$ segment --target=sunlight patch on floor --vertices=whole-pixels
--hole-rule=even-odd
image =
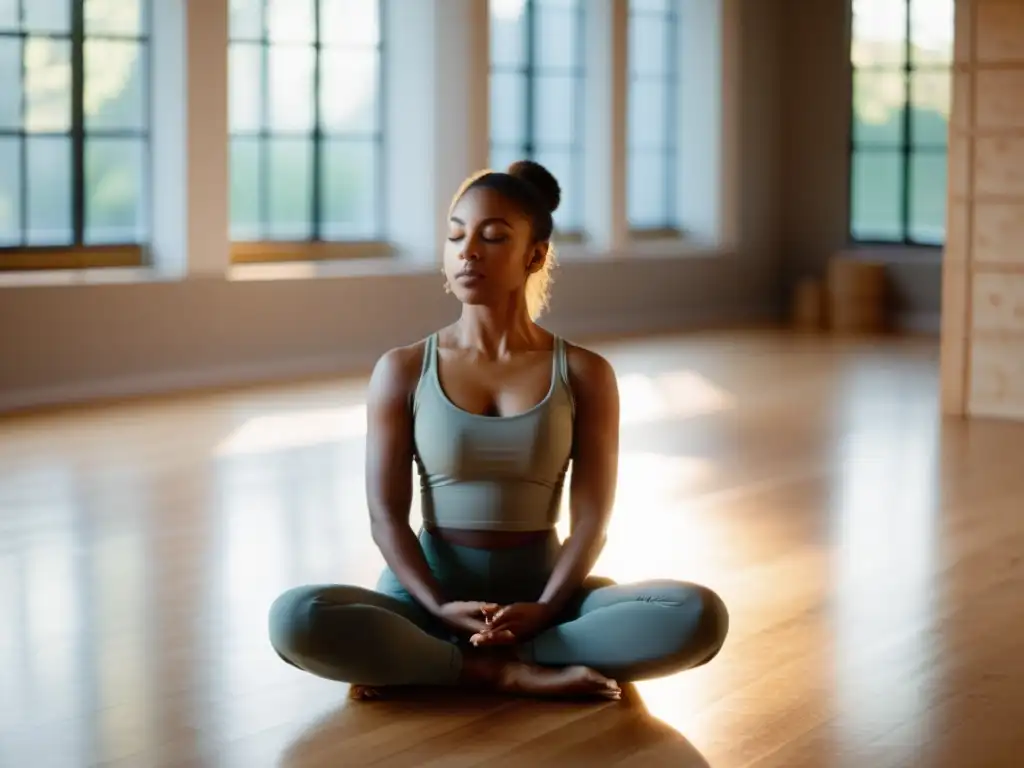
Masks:
[[[362,436],[366,434],[366,406],[362,404],[347,407],[311,410],[294,413],[281,413],[250,418],[216,447],[215,452],[216,456],[233,456],[269,452],[329,443]]]
[[[621,424],[631,425],[671,418],[686,418],[720,412],[735,407],[735,397],[699,374],[686,370],[653,375],[627,374],[618,378],[621,406]]]

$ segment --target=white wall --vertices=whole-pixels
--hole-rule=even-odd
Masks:
[[[385,348],[414,340],[457,316],[457,304],[443,293],[438,264],[441,225],[451,194],[464,176],[487,163],[486,0],[422,0],[415,27],[404,26],[405,43],[388,63],[390,78],[402,77],[390,92],[391,137],[389,219],[401,256],[387,261],[359,261],[326,267],[228,268],[226,234],[226,152],[222,149],[226,107],[225,0],[196,3],[171,0],[188,40],[187,70],[177,117],[189,141],[184,170],[165,162],[167,177],[185,175],[183,195],[163,210],[164,217],[179,216],[184,236],[165,236],[157,272],[16,276],[0,279],[0,410],[55,402],[318,373],[365,370]],[[721,0],[719,45],[707,47],[722,81],[717,152],[716,204],[699,209],[704,231],[713,219],[720,227],[714,242],[631,243],[624,233],[624,196],[608,194],[604,211],[587,208],[590,220],[612,222],[603,238],[587,249],[568,251],[556,278],[552,311],[544,322],[554,330],[575,337],[757,320],[775,316],[779,291],[779,29],[781,2]],[[625,115],[599,109],[623,102],[613,91],[611,98],[591,100],[587,117],[613,128]],[[624,0],[586,0],[601,23],[624,18]],[[594,168],[608,168],[621,179],[623,146],[610,138]],[[419,122],[395,99],[418,94],[429,110]],[[624,45],[625,34],[605,26],[607,45]],[[608,76],[606,88],[625,88],[624,79]],[[682,92],[706,95],[707,89],[691,88]],[[161,231],[173,233],[173,219]],[[174,119],[174,104],[163,104]]]

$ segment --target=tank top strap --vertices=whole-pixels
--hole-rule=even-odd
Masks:
[[[437,334],[435,333],[427,337],[425,341],[419,381],[410,396],[410,401],[409,405],[413,415],[418,411],[420,402],[421,395],[424,385],[434,373],[436,366]]]
[[[555,361],[556,375],[563,385],[571,403],[575,406],[569,373],[566,348],[566,344],[564,340],[561,336],[556,335],[554,338],[555,350]]]
[[[436,366],[436,362],[438,338],[438,334],[435,332],[427,337],[424,349],[423,359],[421,369],[421,379],[432,373]]]

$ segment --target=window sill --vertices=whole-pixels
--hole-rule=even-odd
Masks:
[[[145,263],[145,249],[140,246],[87,246],[66,248],[35,248],[0,252],[0,287],[105,284],[151,282],[173,279],[171,275],[163,274],[152,266]]]
[[[180,275],[174,275],[149,267],[133,267],[128,268],[62,269],[52,270],[0,271],[0,288],[16,288],[20,287],[122,284],[168,282],[180,280]]]
[[[236,264],[231,266],[228,272],[228,279],[234,281],[263,281],[347,278],[352,277],[427,274],[437,274],[439,282],[441,278],[439,273],[440,265],[397,255],[391,258],[352,258],[333,260],[316,260]]]
[[[395,252],[391,245],[385,242],[374,241],[332,242],[264,242],[235,242],[231,244],[230,260],[233,265],[251,265],[327,262],[343,262],[360,260],[383,259],[394,256]]]
[[[14,248],[0,250],[0,273],[54,272],[63,270],[76,271],[92,269],[145,268],[145,249],[138,245],[86,245],[88,246]]]
[[[624,257],[706,257],[719,255],[722,249],[717,245],[701,242],[687,236],[679,230],[663,229],[659,230],[644,230],[631,232],[624,250]]]

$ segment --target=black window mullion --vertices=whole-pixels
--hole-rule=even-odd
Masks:
[[[675,6],[671,5],[666,20],[667,33],[669,38],[667,42],[668,70],[667,76],[666,105],[667,139],[669,143],[666,152],[669,172],[665,174],[666,228],[673,228],[676,218],[674,214],[676,190],[676,149],[678,141],[677,133],[679,122],[677,118],[678,88],[678,40],[677,17]]]
[[[82,245],[85,240],[85,229],[86,207],[84,99],[85,75],[84,46],[85,29],[83,0],[71,0],[71,54],[72,88],[71,132],[72,148],[72,201],[73,244]]]
[[[524,151],[527,158],[534,158],[536,151],[536,138],[535,125],[537,90],[535,83],[537,64],[536,60],[537,46],[538,21],[536,11],[536,0],[526,0],[524,11],[526,16],[525,87],[526,93],[525,116],[526,130],[524,136]]]
[[[911,8],[911,0],[905,0],[906,15],[905,22],[904,102],[903,119],[902,164],[901,170],[902,174],[901,225],[903,242],[910,242],[911,171],[910,172],[913,141],[912,130],[912,111],[911,107],[913,98],[912,87],[913,58]]]
[[[264,0],[260,5],[260,45],[261,49],[260,64],[260,88],[261,92],[260,113],[260,129],[257,141],[260,187],[259,192],[259,237],[266,238],[270,211],[269,197],[270,181],[269,145],[270,141],[270,64],[269,60],[270,46],[267,17],[267,7],[270,0]]]
[[[385,48],[387,44],[388,14],[394,10],[389,5],[390,0],[380,0],[378,7],[378,38],[376,47],[377,67],[377,123],[374,135],[376,147],[376,161],[375,168],[377,176],[376,190],[377,194],[376,221],[377,237],[384,240],[388,225],[387,186],[387,159],[385,149],[385,138],[387,107],[388,69],[385,65]]]
[[[28,41],[24,32],[25,16],[25,3],[29,0],[19,0],[18,23],[21,45],[21,57],[20,80],[21,91],[19,108],[20,114],[19,149],[20,179],[19,185],[20,207],[21,242],[22,246],[28,246],[28,192],[28,163],[26,122],[27,122],[26,54],[25,49]]]
[[[314,4],[314,64],[313,87],[312,179],[311,202],[311,224],[310,239],[315,242],[322,240],[322,230],[321,226],[323,209],[322,192],[322,163],[324,134],[322,125],[321,102],[320,96],[321,90],[322,47],[321,34],[321,0],[316,0]]]

